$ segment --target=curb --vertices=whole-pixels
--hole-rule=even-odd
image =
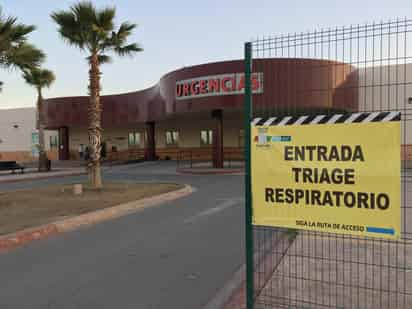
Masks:
[[[23,230],[18,232],[6,235],[0,237],[0,253],[8,250],[13,249],[28,243],[32,241],[44,238],[58,233],[58,227],[54,224],[49,224],[41,226]]]
[[[43,175],[38,175],[31,177],[20,178],[12,179],[4,179],[0,180],[0,184],[3,183],[11,183],[29,181],[38,180],[52,178],[64,177],[71,176],[78,176],[87,174],[87,172],[85,171],[77,171],[79,172],[74,172],[62,174],[48,175],[47,174]]]
[[[246,264],[243,264],[232,277],[215,295],[202,309],[246,309]],[[271,248],[264,256],[259,259],[257,269],[261,268],[265,268],[269,269],[270,264],[273,263],[272,256],[270,256],[270,251],[274,248],[278,246],[285,248],[285,253],[271,270],[270,275],[274,272],[286,253],[292,243],[289,239],[287,235],[282,235],[281,239],[269,240],[263,246]],[[254,252],[254,261],[259,258],[259,252]],[[259,283],[257,278],[255,273],[255,282]],[[266,282],[269,278],[265,278],[262,280]],[[265,283],[263,283],[262,289],[264,287]],[[266,246],[271,244],[270,247]]]
[[[49,236],[74,230],[84,226],[90,225],[116,218],[140,211],[146,208],[184,197],[193,193],[196,189],[186,184],[182,189],[130,202],[84,214],[43,225],[38,227],[31,228],[19,231],[8,235],[0,236],[0,253],[12,249],[22,246],[32,241],[48,237]]]
[[[177,169],[177,173],[180,174],[200,175],[244,175],[244,170],[240,169],[228,170],[217,171],[203,170],[181,169]]]

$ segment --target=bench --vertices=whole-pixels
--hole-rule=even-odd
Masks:
[[[13,172],[11,173],[15,173],[15,170],[21,170],[22,175],[24,172],[25,167],[21,165],[20,165],[15,161],[0,161],[0,171],[7,171],[9,170]]]

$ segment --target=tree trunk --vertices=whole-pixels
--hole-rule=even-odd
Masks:
[[[100,103],[100,75],[98,57],[97,53],[93,53],[91,57],[89,75],[89,87],[90,95],[88,112],[89,124],[88,130],[89,140],[89,150],[90,156],[88,164],[89,177],[92,187],[98,189],[102,188],[102,182],[100,165],[101,149],[101,134],[102,130],[101,125],[101,113],[102,111]]]
[[[43,101],[41,88],[38,88],[37,113],[37,123],[39,138],[39,155],[38,168],[39,172],[43,172],[48,170],[48,159],[47,154],[45,148],[44,124],[44,120]]]

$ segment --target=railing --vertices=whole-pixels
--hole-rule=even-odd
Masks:
[[[205,149],[200,149],[180,150],[177,154],[177,168],[180,168],[184,162],[188,162],[189,167],[193,168],[194,163],[208,162],[213,163],[213,149],[209,148]],[[244,161],[244,153],[243,149],[237,149],[235,150],[224,150],[223,159],[224,164],[229,168],[233,167],[233,162],[240,162]]]
[[[129,160],[140,160],[145,159],[145,149],[129,149]]]
[[[233,162],[244,162],[244,149],[242,148],[240,148],[236,150],[225,150],[224,153],[224,163],[227,162],[229,168],[231,168]]]
[[[163,150],[159,151],[163,159],[167,157],[173,160],[175,159],[177,164],[177,168],[183,167],[183,165],[186,161],[188,167],[193,168],[195,163],[210,163],[212,166],[213,160],[213,148],[198,148],[196,149],[179,149]],[[120,151],[108,151],[106,155],[105,161],[112,163],[116,161],[122,161],[141,160],[145,159],[145,149],[135,148],[137,149],[131,149]],[[234,162],[244,162],[244,150],[241,148],[226,148],[223,155],[224,159],[224,167],[232,168]]]
[[[193,168],[193,165],[194,161],[199,162],[212,162],[213,158],[213,150],[209,148],[208,149],[186,150],[182,150],[178,152],[177,161],[177,168],[180,168],[182,162],[189,162],[190,168]]]
[[[172,148],[170,149],[160,149],[156,150],[156,156],[161,160],[177,160],[178,156],[180,151],[179,148]]]
[[[145,158],[145,150],[143,149],[127,149],[129,150],[113,151],[108,151],[106,154],[105,158],[103,158],[103,161],[108,163],[112,163],[112,164],[117,161],[123,161],[140,160]]]

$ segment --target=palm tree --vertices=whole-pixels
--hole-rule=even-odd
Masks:
[[[7,69],[12,68],[18,68],[22,70],[30,69],[39,66],[45,58],[44,53],[27,42],[27,35],[36,29],[31,25],[25,25],[17,22],[17,18],[13,17],[6,17],[3,15],[0,6],[0,66]],[[0,82],[1,86],[4,83]]]
[[[102,128],[101,125],[101,116],[102,108],[100,102],[100,64],[110,62],[110,58],[106,52],[113,52],[120,56],[132,55],[143,50],[137,43],[127,44],[127,39],[137,26],[128,22],[123,23],[115,30],[114,19],[116,11],[114,7],[107,7],[102,9],[98,9],[89,1],[82,1],[77,4],[71,6],[69,10],[56,11],[51,14],[52,19],[57,23],[59,32],[61,36],[68,44],[72,45],[89,54],[87,58],[89,66],[89,84],[88,129],[90,156],[88,167],[91,184],[94,188],[102,188],[101,172],[100,167],[101,139]]]
[[[32,68],[34,69],[24,71],[23,77],[28,84],[36,88],[38,96],[37,99],[37,125],[39,132],[39,162],[38,167],[39,171],[47,171],[47,166],[48,158],[45,149],[44,124],[44,117],[43,102],[42,89],[45,87],[49,87],[55,81],[55,76],[53,72],[45,69],[37,68]]]

